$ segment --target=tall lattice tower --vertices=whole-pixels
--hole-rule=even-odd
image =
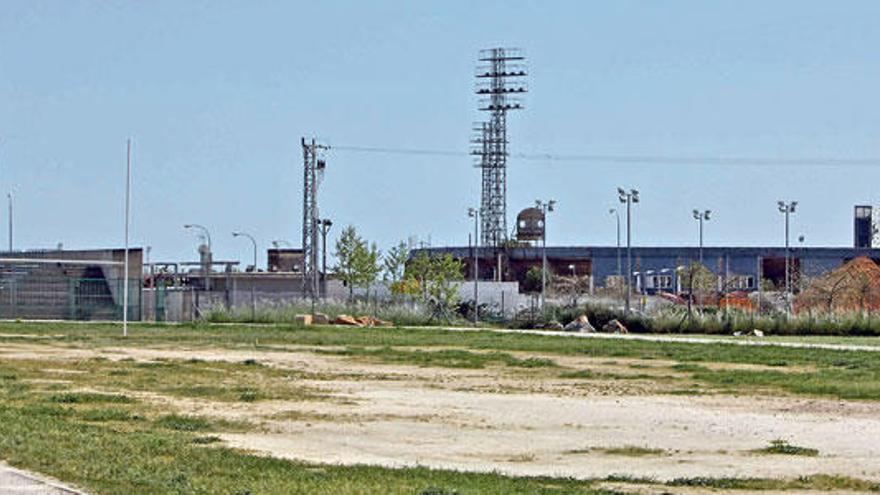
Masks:
[[[322,151],[330,148],[325,145],[319,144],[313,139],[307,142],[305,138],[301,139],[304,166],[302,243],[303,253],[302,269],[303,277],[303,297],[309,297],[314,300],[319,295],[318,244],[319,229],[318,188],[326,166],[326,161],[321,157]]]
[[[480,98],[479,109],[490,114],[488,121],[478,124],[472,152],[477,158],[477,166],[481,168],[482,178],[481,206],[482,214],[482,224],[481,241],[484,246],[498,246],[507,239],[506,209],[507,184],[506,180],[507,144],[507,111],[523,109],[520,94],[527,93],[525,59],[520,50],[509,48],[494,48],[480,51],[476,76],[477,80],[476,91]]]

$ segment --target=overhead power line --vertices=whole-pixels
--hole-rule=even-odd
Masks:
[[[680,165],[726,165],[803,166],[880,166],[880,157],[842,158],[836,157],[753,157],[642,155],[567,154],[546,153],[510,153],[511,157],[526,161],[635,164]],[[336,145],[331,148],[336,151],[362,153],[439,156],[472,156],[471,152],[460,150],[454,150],[353,146]]]

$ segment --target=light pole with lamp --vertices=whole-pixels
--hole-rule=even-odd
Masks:
[[[704,221],[709,221],[710,219],[711,210],[700,211],[694,208],[693,213],[693,218],[698,221],[699,225],[699,260],[701,267],[703,264],[703,227]]]
[[[536,200],[535,204],[537,209],[541,210],[542,214],[541,226],[542,228],[542,279],[541,302],[542,313],[545,309],[546,299],[547,260],[546,249],[547,212],[554,212],[556,201],[554,200],[550,200],[544,201],[540,200]]]
[[[203,267],[203,273],[205,280],[205,288],[206,292],[210,292],[211,288],[211,274],[212,268],[211,264],[212,258],[212,244],[210,234],[207,228],[198,224],[188,224],[184,225],[184,229],[197,229],[201,231],[205,237],[208,250],[207,259]]]
[[[787,203],[783,201],[778,201],[778,208],[779,212],[784,214],[785,224],[785,276],[786,298],[786,307],[789,314],[791,313],[791,283],[790,260],[790,244],[789,240],[790,224],[790,215],[796,212],[797,201],[791,201]]]
[[[468,210],[468,216],[474,219],[474,251],[473,255],[474,269],[474,322],[473,320],[474,326],[477,326],[479,319],[479,291],[478,287],[479,273],[479,225],[481,213],[480,209],[470,207]]]
[[[632,266],[631,237],[632,230],[631,226],[632,204],[639,202],[639,192],[633,188],[627,191],[622,188],[618,187],[619,201],[627,205],[627,278],[626,283],[627,289],[625,307],[625,315],[629,315],[631,302]]]
[[[257,273],[257,252],[258,250],[256,241],[252,235],[244,232],[237,231],[232,233],[232,237],[245,237],[249,239],[253,246],[253,273]],[[255,278],[251,283],[251,298],[252,320],[256,320],[256,309],[255,286]]]
[[[327,236],[331,227],[332,227],[333,223],[330,219],[320,219],[318,222],[322,237],[322,269],[321,273],[322,285],[322,292],[325,300],[327,295],[326,286],[327,262]]]
[[[618,280],[622,275],[621,248],[620,214],[618,208],[616,208],[609,209],[609,214],[615,215],[616,223],[616,244],[617,266],[617,272]]]

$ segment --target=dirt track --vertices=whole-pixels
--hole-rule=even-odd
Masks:
[[[230,445],[273,456],[325,463],[362,463],[395,466],[421,465],[465,470],[591,478],[620,474],[666,480],[678,477],[794,477],[812,474],[838,474],[880,481],[880,403],[790,398],[671,395],[663,379],[587,380],[560,379],[558,371],[503,368],[452,369],[383,364],[321,354],[300,348],[263,352],[217,349],[69,349],[32,343],[0,344],[0,358],[80,359],[91,356],[153,360],[158,358],[239,361],[256,357],[262,364],[332,376],[311,383],[331,393],[331,400],[299,402],[281,400],[234,403],[143,395],[183,412],[254,421],[261,425],[252,432],[221,435]],[[653,369],[631,369],[625,360],[610,361],[591,358],[548,356],[565,367],[651,375]],[[767,446],[773,439],[784,439],[794,444],[819,449],[819,457],[760,455],[750,451]],[[661,451],[636,457],[605,453],[604,449],[632,446]]]

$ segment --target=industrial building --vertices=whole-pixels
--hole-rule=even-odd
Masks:
[[[644,294],[681,291],[680,268],[703,259],[703,265],[719,277],[719,281],[726,290],[757,291],[759,280],[770,281],[773,287],[784,289],[786,284],[785,269],[787,251],[791,273],[791,289],[796,292],[803,280],[826,273],[857,257],[867,257],[880,263],[880,249],[872,247],[875,233],[873,210],[870,206],[856,206],[854,213],[854,243],[853,247],[773,247],[698,247],[694,246],[662,247],[635,246],[631,248],[632,282],[633,289]],[[537,242],[543,234],[543,214],[535,208],[528,208],[518,215],[516,242],[506,247],[435,247],[412,250],[411,257],[423,252],[433,256],[449,253],[463,261],[468,280],[473,277],[473,262],[476,255],[479,259],[479,280],[518,281],[521,287],[525,284],[527,271],[532,267],[541,268],[546,250]],[[614,246],[547,246],[546,251],[548,273],[589,277],[592,287],[599,288],[623,283],[627,267],[627,248]]]

